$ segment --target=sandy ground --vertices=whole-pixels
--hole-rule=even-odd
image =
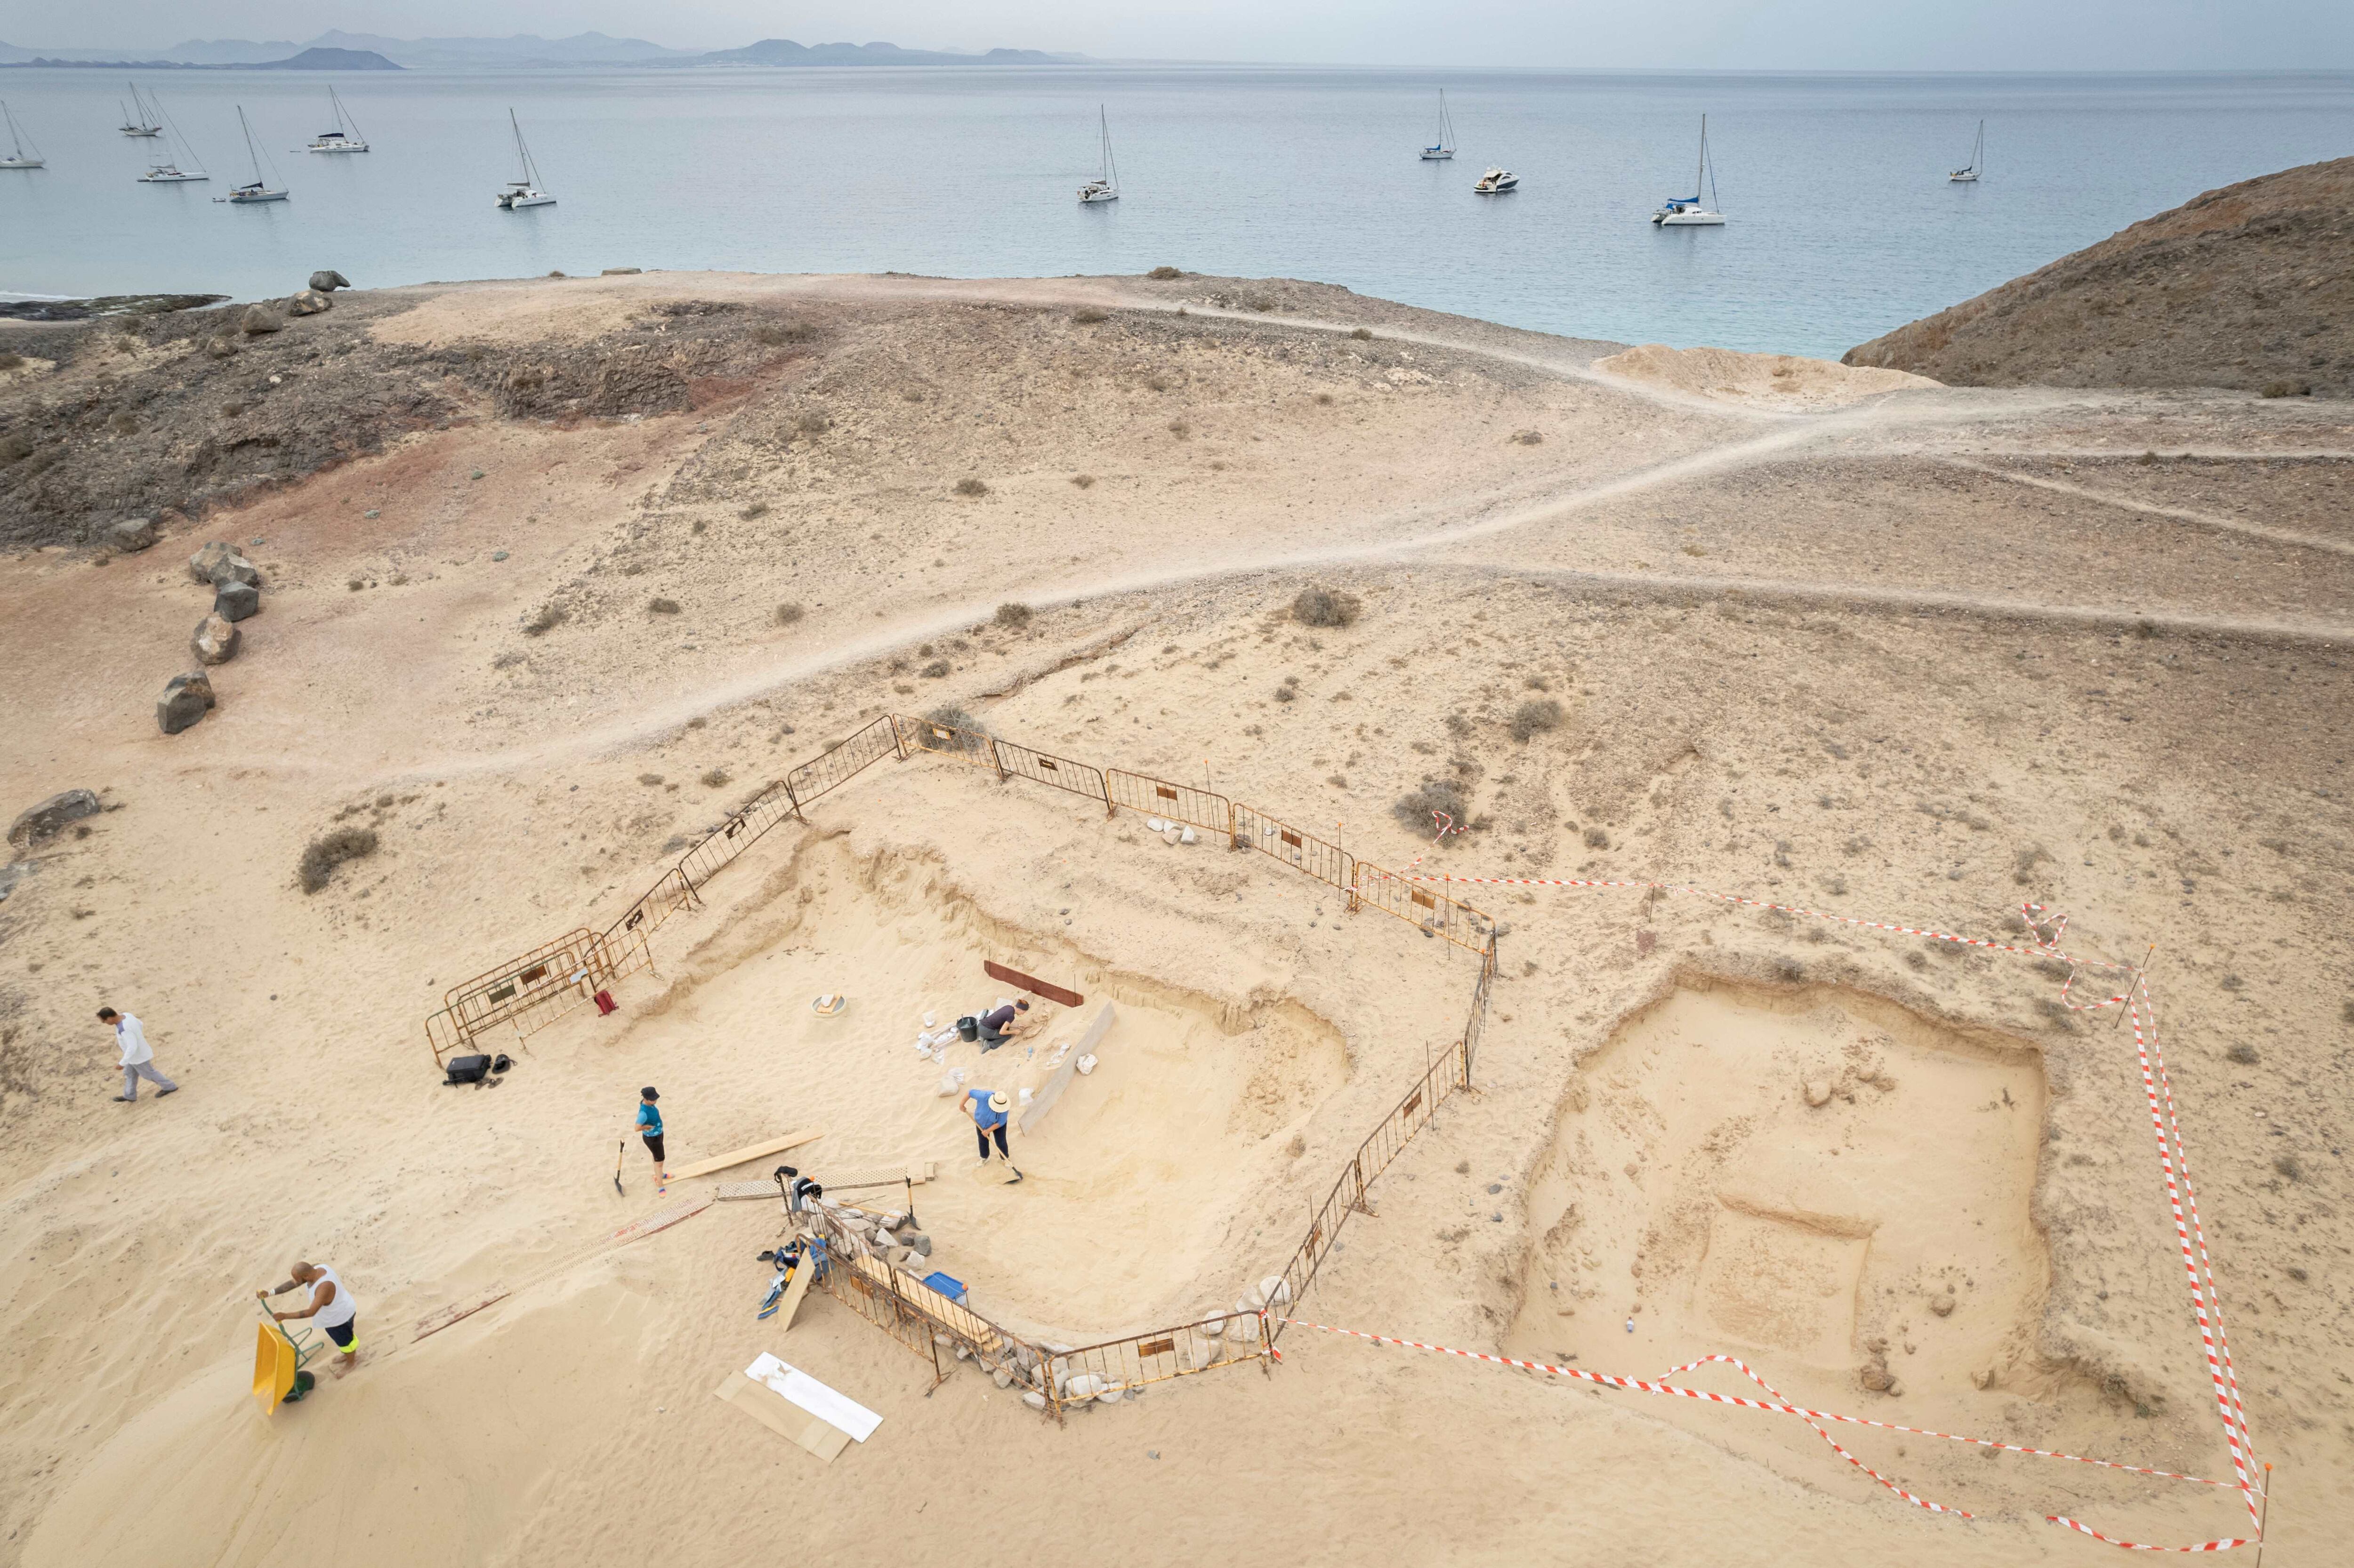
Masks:
[[[1277,866],[934,758],[880,764],[723,871],[618,1000],[533,1035],[495,1091],[440,1086],[421,1023],[449,987],[577,924],[603,925],[736,800],[876,713],[953,707],[1045,751],[1212,787],[1387,865],[1498,877],[1661,878],[2009,940],[2023,898],[2068,912],[2070,948],[2151,969],[2253,1442],[2284,1479],[2272,1550],[2317,1563],[2349,1520],[2345,1061],[2354,988],[2338,924],[2348,904],[2349,408],[2319,399],[1920,387],[1777,408],[1596,367],[1610,352],[1293,284],[1088,280],[995,283],[658,275],[413,290],[369,298],[371,334],[526,366],[700,303],[814,329],[770,367],[672,414],[520,416],[459,388],[460,415],[122,557],[37,549],[0,567],[8,809],[86,785],[111,809],[22,856],[0,914],[0,1217],[4,1559],[29,1563],[740,1562],[777,1545],[1013,1561],[1260,1559],[2098,1562],[2049,1511],[2167,1544],[2245,1532],[2231,1492],[1861,1427],[1839,1434],[1858,1458],[1972,1520],[1913,1509],[1787,1420],[1293,1330],[1281,1368],[1189,1378],[1055,1427],[968,1372],[928,1392],[929,1368],[822,1297],[783,1339],[755,1319],[774,1206],[728,1202],[415,1341],[416,1319],[561,1256],[656,1202],[642,1151],[610,1181],[639,1084],[662,1085],[675,1161],[807,1126],[810,1169],[938,1159],[917,1203],[945,1266],[1012,1325],[1073,1341],[1210,1309],[1279,1264],[1355,1144],[1463,1023],[1472,960]],[[1706,1353],[1737,1354],[1800,1402],[1891,1422],[2229,1478],[2128,1034],[2060,1005],[2064,969],[1907,937],[1636,892],[1483,886],[1464,895],[1509,923],[1477,1087],[1398,1158],[1303,1305],[1318,1322],[1648,1377]],[[1048,1049],[1107,999],[1120,1011],[1104,1063],[1018,1150],[1028,1181],[985,1173],[913,1040],[920,1018],[996,998],[988,956],[1088,993],[1040,1036]],[[302,1254],[337,1266],[363,1304],[359,1371],[267,1420],[247,1396],[253,1294]],[[206,538],[243,541],[269,586],[203,724],[161,737],[150,707],[205,605],[181,563]],[[825,1467],[709,1397],[767,1348],[880,1412],[875,1438]],[[181,1094],[120,1106],[101,1001],[139,1013]],[[382,845],[307,896],[293,874],[305,842],[361,821]],[[1460,791],[1466,832],[1438,850],[1400,800],[1432,780]],[[1313,582],[1358,597],[1353,624],[1305,626],[1288,607]],[[1021,1087],[1037,1061],[956,1047],[949,1063]],[[1722,1365],[1687,1380],[1753,1393]]]

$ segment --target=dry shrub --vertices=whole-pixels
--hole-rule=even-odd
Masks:
[[[1157,281],[1169,281],[1177,279],[1183,275],[1180,269],[1166,265],[1153,267],[1147,274],[1148,278]]]
[[[659,773],[646,772],[638,776],[638,782],[647,787],[660,787],[664,781],[664,776]]]
[[[998,626],[1010,629],[1024,628],[1033,619],[1034,612],[1028,604],[1017,602],[1005,602],[997,607],[993,619]]]
[[[1076,486],[1083,490],[1090,488],[1097,482],[1095,475],[1085,473],[1072,475],[1070,482]]]
[[[2229,1061],[2241,1065],[2255,1065],[2260,1060],[2259,1054],[2253,1046],[2244,1043],[2238,1043],[2228,1048],[2225,1054]]]
[[[928,732],[922,737],[924,744],[931,749],[948,751],[978,751],[983,747],[987,734],[980,720],[962,708],[951,705],[933,707],[924,716],[928,723],[948,728],[952,733],[945,739]]]
[[[704,787],[710,789],[719,789],[727,784],[730,777],[723,768],[715,767],[701,774],[699,781]]]
[[[347,826],[331,830],[315,839],[303,850],[299,867],[299,882],[305,894],[314,894],[327,885],[335,868],[345,862],[371,855],[378,849],[378,835],[373,828]]]
[[[756,342],[768,346],[774,346],[808,342],[815,338],[817,332],[813,326],[799,323],[763,323],[754,328],[752,334]]]
[[[1541,432],[1532,429],[1524,429],[1514,433],[1510,439],[1515,443],[1529,446],[1543,444],[1543,437]]]
[[[958,481],[953,488],[956,494],[970,497],[984,496],[990,493],[989,487],[980,478],[970,477]]]
[[[1349,335],[1353,339],[1361,341],[1369,341],[1374,336],[1370,329],[1363,326],[1359,326],[1352,329]]]
[[[1457,827],[1468,826],[1468,803],[1459,784],[1452,779],[1425,779],[1416,789],[1401,797],[1393,806],[1393,815],[1401,824],[1418,833],[1435,832],[1434,812],[1444,813]]]
[[[767,514],[770,510],[769,504],[763,501],[755,501],[740,510],[738,514],[739,519],[748,522],[754,521]]]
[[[822,410],[809,410],[799,415],[794,422],[794,429],[797,433],[806,436],[813,436],[823,433],[832,428],[832,419]]]
[[[1075,324],[1087,325],[1097,324],[1106,322],[1108,318],[1104,311],[1090,307],[1084,307],[1074,312],[1070,319]]]
[[[1612,845],[1606,831],[1597,826],[1588,826],[1583,833],[1583,842],[1586,847],[1598,850],[1608,850]]]
[[[802,606],[797,602],[790,602],[779,605],[776,612],[777,624],[790,626],[803,619],[805,612]]]
[[[535,610],[522,622],[522,630],[526,636],[536,637],[544,634],[567,619],[567,612],[561,605],[549,601]]]
[[[1340,628],[1351,625],[1359,618],[1363,605],[1356,596],[1320,585],[1302,589],[1296,597],[1291,607],[1294,619],[1302,624],[1316,627]]]
[[[1331,406],[1335,400],[1332,394],[1329,392],[1319,392],[1314,395],[1314,401],[1320,406]]]
[[[918,673],[921,676],[930,679],[938,679],[944,678],[951,673],[951,667],[946,660],[935,660],[921,668]]]
[[[677,601],[667,598],[658,597],[651,599],[648,608],[650,612],[656,614],[680,614],[681,608]]]
[[[1509,722],[1509,729],[1514,739],[1525,743],[1538,734],[1557,729],[1563,722],[1565,713],[1560,701],[1549,698],[1527,700],[1517,707]]]
[[[1167,428],[1171,434],[1180,440],[1189,438],[1193,430],[1190,423],[1182,419],[1170,421]]]

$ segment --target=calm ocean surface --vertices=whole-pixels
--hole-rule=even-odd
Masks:
[[[138,185],[152,143],[117,134],[122,82],[98,70],[0,70],[0,91],[49,162],[42,172],[0,171],[0,290],[61,296],[161,290],[281,294],[328,265],[364,286],[624,266],[993,276],[1185,270],[1321,280],[1417,304],[1575,335],[1829,355],[1983,290],[2218,185],[2354,151],[2354,76],[1855,76],[1407,72],[1313,69],[654,69],[510,76],[183,71],[144,75],[215,176],[209,185]],[[1704,110],[1727,228],[1656,231],[1645,218],[1663,196],[1689,193]],[[511,215],[490,199],[512,169],[507,106],[517,109],[555,206]],[[292,200],[241,209],[213,201],[249,175],[234,110],[242,102]],[[376,150],[343,158],[293,152],[323,125],[331,79]],[[1094,169],[1097,103],[1108,105],[1124,199],[1083,210],[1071,196]],[[1418,162],[1446,87],[1460,148],[1453,163]],[[1947,184],[1985,117],[1988,174],[1976,186]],[[1491,161],[1522,176],[1516,195],[1482,198],[1469,187]]]

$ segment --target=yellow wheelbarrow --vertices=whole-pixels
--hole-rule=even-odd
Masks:
[[[299,1402],[315,1386],[315,1375],[304,1368],[321,1348],[311,1330],[299,1330],[292,1336],[262,1307],[263,1319],[258,1326],[252,1392],[265,1414],[272,1414],[281,1404]]]

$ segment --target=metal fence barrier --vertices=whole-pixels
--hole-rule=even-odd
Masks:
[[[580,927],[445,992],[443,1010],[427,1020],[427,1035],[438,1066],[489,1032],[511,1030],[518,1040],[553,1022],[592,997],[596,991],[637,969],[652,966],[651,949],[642,931],[597,933]]]
[[[1105,771],[1108,800],[1114,806],[1232,836],[1234,823],[1233,807],[1227,798],[1205,789],[1118,769]]]
[[[1231,842],[1235,848],[1256,850],[1296,870],[1344,891],[1353,890],[1355,859],[1348,852],[1294,828],[1251,807],[1238,803],[1235,806]]]

